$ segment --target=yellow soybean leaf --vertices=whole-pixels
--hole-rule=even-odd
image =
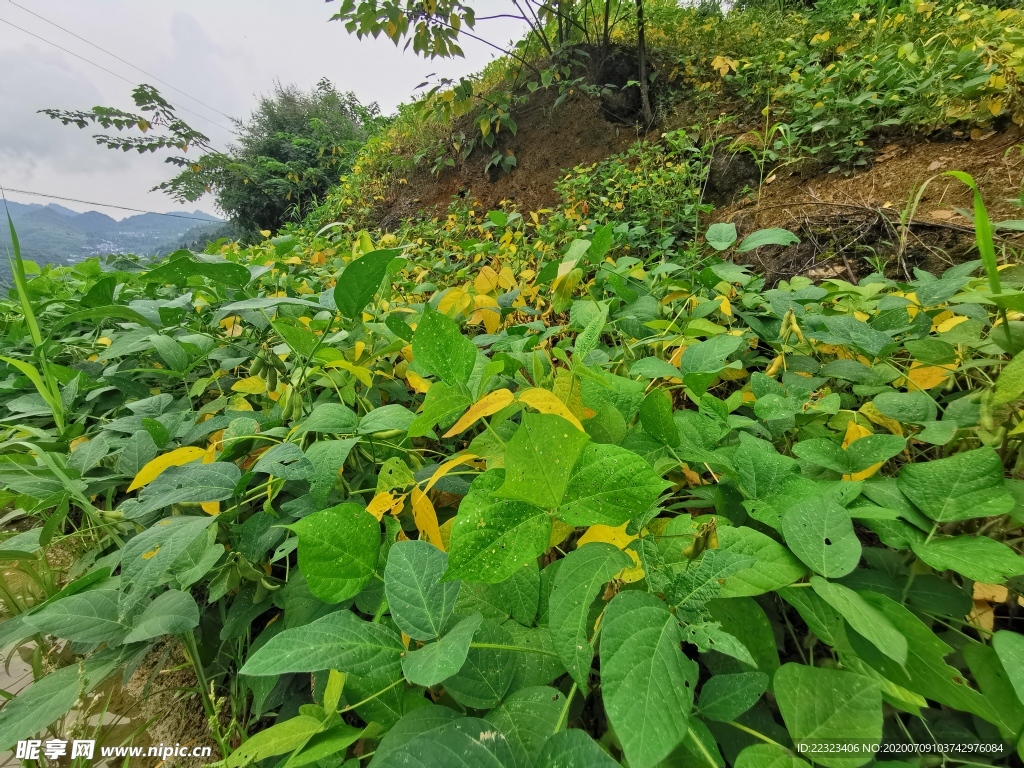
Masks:
[[[223,434],[223,430],[219,430],[215,435],[220,435],[214,440],[212,435],[207,448],[205,449],[202,460],[203,465],[216,461],[217,452],[222,443]],[[201,507],[206,514],[213,516],[219,515],[221,508],[221,503],[218,501],[201,502]]]
[[[406,495],[402,494],[396,496],[390,491],[384,491],[376,495],[371,501],[366,510],[380,521],[385,513],[397,514],[404,502]]]
[[[362,383],[368,387],[372,386],[372,374],[366,367],[355,365],[343,359],[337,359],[324,364],[323,368],[340,368],[347,371],[357,378]]]
[[[451,517],[442,524],[440,525],[439,530],[442,541],[445,551],[449,550],[450,544],[451,531],[455,518]]]
[[[448,438],[461,433],[478,420],[498,412],[514,401],[514,397],[509,389],[500,389],[483,396],[473,405],[467,411],[442,437]]]
[[[580,430],[584,431],[582,424],[566,405],[554,393],[541,388],[531,388],[518,393],[517,400],[543,413],[557,415],[567,420]]]
[[[508,266],[502,268],[502,269],[498,275],[498,282],[499,286],[507,290],[511,290],[517,286],[516,279],[514,274]]]
[[[858,411],[872,422],[887,429],[893,434],[900,436],[904,435],[902,425],[894,419],[883,415],[872,402],[866,402]]]
[[[721,296],[716,299],[720,301],[719,310],[725,315],[731,317],[733,314],[731,304],[727,296]]]
[[[497,301],[492,297],[484,295],[473,296],[473,306],[475,310],[469,320],[469,324],[478,325],[482,323],[485,327],[487,333],[492,334],[497,332],[501,325],[501,314],[500,307]]]
[[[854,421],[849,421],[842,445],[842,449],[846,450],[848,446],[857,440],[867,436],[873,434],[870,430]],[[843,480],[854,481],[858,481],[866,479],[872,476],[883,466],[884,462],[880,462],[861,471],[847,475],[843,475]]]
[[[848,423],[842,446],[843,450],[847,449],[849,445],[859,439],[873,434],[870,430],[854,421]]]
[[[625,532],[628,522],[616,527],[598,524],[589,527],[585,533],[578,539],[577,547],[592,542],[601,542],[608,543],[626,552],[633,559],[635,566],[623,569],[616,577],[626,583],[632,583],[638,581],[644,577],[644,571],[635,550],[625,548],[638,536],[630,535]]]
[[[928,365],[915,361],[911,366],[907,375],[907,389],[911,391],[916,390],[928,390],[943,384],[956,368],[956,364],[936,365]]]
[[[474,282],[474,286],[478,294],[487,294],[492,292],[498,287],[499,281],[499,275],[494,269],[489,266],[484,266],[478,274]]]
[[[439,527],[435,510],[427,495],[415,487],[411,493],[411,499],[413,516],[417,529],[421,532],[419,537],[443,551],[446,549]]]
[[[181,447],[153,459],[144,466],[135,477],[127,490],[132,491],[143,487],[151,482],[169,467],[180,466],[189,463],[205,456],[207,450],[197,447]]]
[[[472,305],[472,299],[463,289],[455,288],[448,291],[438,304],[438,311],[449,316],[460,314],[466,311]]]
[[[431,477],[424,488],[424,493],[428,492],[433,488],[436,483],[457,466],[468,463],[481,457],[471,453],[466,453],[447,461],[440,465]]]
[[[263,394],[266,390],[266,382],[262,379],[256,376],[251,376],[235,382],[232,386],[232,391],[240,392],[246,394]]]
[[[556,518],[552,522],[551,533],[549,539],[549,548],[561,544],[570,534],[574,532],[574,527]]]
[[[943,333],[947,332],[961,323],[967,321],[968,317],[953,315],[938,324],[935,330],[939,333]]]
[[[431,382],[421,376],[413,371],[407,369],[406,376],[406,380],[409,385],[414,391],[422,394],[427,392],[431,386]]]

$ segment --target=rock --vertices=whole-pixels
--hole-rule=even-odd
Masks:
[[[747,189],[757,189],[760,182],[760,171],[757,164],[749,153],[741,152],[729,155],[716,155],[711,162],[703,197],[704,201],[719,207],[730,205]]]

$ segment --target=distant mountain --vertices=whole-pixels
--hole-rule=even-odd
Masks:
[[[7,206],[19,239],[23,258],[39,263],[72,264],[94,255],[131,254],[142,256],[158,255],[195,244],[201,245],[217,237],[229,235],[226,222],[201,211],[170,214],[144,213],[128,217],[119,221],[105,214],[95,211],[80,213],[56,204],[25,204],[8,202]],[[5,224],[0,229],[0,255],[5,256],[12,244]],[[0,259],[0,277],[6,282],[9,270],[6,257]]]

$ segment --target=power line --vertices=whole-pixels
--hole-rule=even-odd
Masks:
[[[188,219],[210,223],[225,223],[218,220],[213,220],[201,217],[185,215],[186,214],[165,213],[117,205],[84,200],[79,199],[12,188],[5,188],[7,191],[41,197],[109,208],[124,210],[139,213],[145,213],[178,218]]]
[[[134,86],[139,84],[95,62],[69,50],[58,44],[21,27],[5,19],[0,18],[0,22],[4,23],[28,35],[52,46],[121,80]],[[235,133],[235,129],[223,125],[209,118],[184,107],[176,107],[182,111],[186,112],[206,121],[231,133]]]
[[[129,61],[94,43],[72,31],[11,0],[7,0],[14,6],[32,15],[46,23],[70,35],[92,47],[131,67],[152,79],[161,83],[169,88],[220,115],[234,122],[235,118],[206,103],[153,74],[145,70]]]

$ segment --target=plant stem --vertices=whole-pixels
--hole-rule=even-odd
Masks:
[[[186,654],[197,677],[199,690],[208,719],[211,732],[218,744],[222,757],[226,759],[231,751],[224,740],[217,722],[218,713],[215,704],[211,698],[208,685],[193,632],[189,631],[181,635]]]
[[[563,725],[567,724],[568,713],[570,708],[571,703],[578,689],[577,684],[574,682],[566,699],[555,728],[556,733],[562,729]]]
[[[771,745],[785,749],[785,747],[767,736],[757,731],[735,721],[729,721],[728,724]]]

